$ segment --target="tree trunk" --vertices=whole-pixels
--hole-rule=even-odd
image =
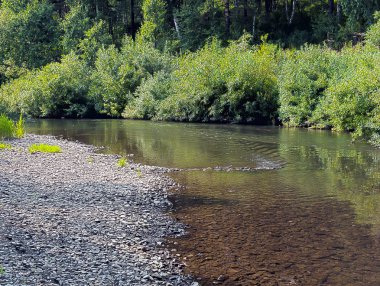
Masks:
[[[230,15],[230,1],[228,0],[224,0],[225,8],[224,6],[225,23],[226,32],[226,36],[229,37],[230,33],[231,20]]]
[[[341,6],[339,2],[337,2],[336,8],[336,12],[337,22],[340,23],[341,19]]]
[[[243,10],[244,8],[243,14],[245,24],[248,17],[248,0],[244,0],[244,6]]]
[[[95,0],[95,9],[96,17],[98,18],[100,15],[98,2],[99,1]]]
[[[135,13],[134,8],[135,10],[135,5],[134,0],[130,0],[130,9],[131,25],[131,29],[132,39],[135,40],[136,33],[135,24]]]
[[[258,9],[259,8],[255,8],[253,14],[252,29],[252,37],[253,41],[255,39],[256,27],[256,20]]]
[[[268,18],[270,16],[272,1],[270,0],[265,0],[265,7],[266,17]]]
[[[329,0],[329,14],[332,15],[333,15],[335,9],[334,0]]]
[[[292,0],[292,11],[290,17],[289,15],[288,0],[285,0],[285,10],[286,18],[288,22],[289,25],[291,25],[293,21],[295,13],[297,0]]]
[[[179,39],[181,39],[181,35],[179,26],[178,21],[178,20],[175,15],[173,15],[173,19],[174,25],[178,38]]]

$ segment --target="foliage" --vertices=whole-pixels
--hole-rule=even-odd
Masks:
[[[35,68],[40,67],[56,59],[59,54],[59,33],[57,16],[54,12],[53,5],[44,0],[32,0],[30,1],[4,1],[0,8],[0,64],[3,65],[5,61],[9,61],[17,67]]]
[[[165,45],[166,28],[167,28],[165,21],[166,15],[166,3],[162,0],[144,0],[143,2],[142,9],[144,21],[139,32],[138,39],[141,42],[150,42],[154,44],[154,46],[163,49]]]
[[[209,122],[268,123],[280,122],[289,126],[306,126],[353,132],[355,138],[365,136],[377,145],[380,140],[380,111],[379,80],[376,76],[380,71],[380,32],[379,15],[373,13],[380,8],[380,0],[361,1],[357,0],[325,1],[291,0],[287,1],[260,1],[182,0],[91,1],[3,0],[0,5],[0,113],[52,118],[101,116],[143,119]],[[22,117],[19,125],[14,125],[10,136],[23,136]],[[366,28],[365,42],[360,43]]]
[[[89,65],[93,65],[96,59],[97,52],[102,48],[108,47],[112,43],[112,39],[110,35],[109,35],[107,31],[105,22],[101,21],[95,23],[91,28],[84,32],[84,37],[79,43],[77,47],[82,59]]]
[[[76,3],[70,7],[70,11],[66,14],[64,18],[60,23],[61,28],[63,32],[63,37],[62,35],[61,42],[62,48],[64,53],[70,53],[70,51],[74,50],[79,46],[80,41],[84,39],[86,31],[90,30],[91,26],[91,20],[88,16],[88,12],[86,6]]]
[[[177,15],[180,35],[180,45],[183,50],[196,50],[202,47],[207,39],[211,36],[217,38],[221,38],[225,28],[220,24],[223,23],[223,14],[220,6],[216,6],[208,1],[194,1],[195,3],[186,1],[179,11],[176,12]]]
[[[377,76],[380,71],[380,65],[378,61],[380,54],[380,50],[369,47],[360,47],[342,52],[340,56],[342,60],[349,62],[348,71],[335,81],[326,91],[326,98],[322,105],[325,112],[330,119],[331,124],[335,130],[342,131],[354,131],[354,136],[362,136],[369,132],[371,134],[380,130],[380,125],[378,120],[380,113],[379,102],[380,104],[380,95],[379,90],[380,84],[380,80]]]
[[[282,121],[288,125],[293,126],[299,126],[304,124],[308,124],[317,105],[325,90],[328,86],[328,80],[331,76],[331,72],[330,68],[331,64],[332,56],[334,52],[327,48],[322,48],[314,46],[306,46],[300,50],[288,53],[285,60],[282,65],[279,75],[279,94],[280,106],[279,111]]]
[[[44,153],[61,153],[62,151],[60,147],[59,146],[43,144],[34,144],[30,146],[29,147],[28,149],[31,154],[39,153],[37,152]]]

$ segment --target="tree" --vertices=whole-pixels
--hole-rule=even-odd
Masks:
[[[75,6],[71,6],[69,11],[61,22],[61,28],[63,31],[63,35],[61,41],[62,47],[64,53],[68,53],[72,50],[75,50],[78,46],[79,42],[85,37],[85,32],[91,28],[91,20],[88,15],[87,7],[82,5],[76,4]]]
[[[162,0],[144,0],[142,5],[143,19],[143,23],[140,29],[139,34],[139,41],[144,42],[151,42],[156,47],[162,50],[166,47],[167,42],[170,38],[170,29],[166,22],[167,4]]]
[[[54,11],[53,6],[46,1],[31,0],[33,1],[3,1],[0,10],[0,64],[4,64],[5,61],[11,61],[17,66],[24,66],[27,68],[36,68],[44,65],[59,58],[60,54],[59,41],[60,32],[59,34],[58,18]]]

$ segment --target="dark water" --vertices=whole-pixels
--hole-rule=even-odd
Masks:
[[[185,187],[172,197],[176,209],[172,215],[190,226],[187,237],[170,240],[169,247],[188,265],[186,271],[200,278],[201,285],[380,285],[380,150],[363,143],[352,143],[349,135],[309,130],[227,125],[202,125],[113,120],[71,121],[42,120],[28,124],[28,130],[35,133],[58,135],[98,146],[106,146],[105,151],[123,154],[134,154],[134,160],[148,164],[171,167],[188,168],[225,167],[221,170],[239,167],[250,167],[253,171],[184,171],[171,175]]]

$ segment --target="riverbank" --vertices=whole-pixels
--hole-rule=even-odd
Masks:
[[[118,156],[97,154],[94,147],[46,136],[28,135],[23,139],[10,141],[12,149],[0,150],[0,264],[4,271],[0,276],[0,285],[188,285],[192,285],[191,278],[182,274],[182,265],[162,246],[165,237],[183,235],[184,227],[163,213],[171,206],[167,198],[169,188],[174,185],[174,181],[163,175],[168,169],[129,163],[124,167],[117,166]],[[49,154],[42,153],[30,154],[27,149],[28,145],[42,143],[61,146],[63,153]]]

